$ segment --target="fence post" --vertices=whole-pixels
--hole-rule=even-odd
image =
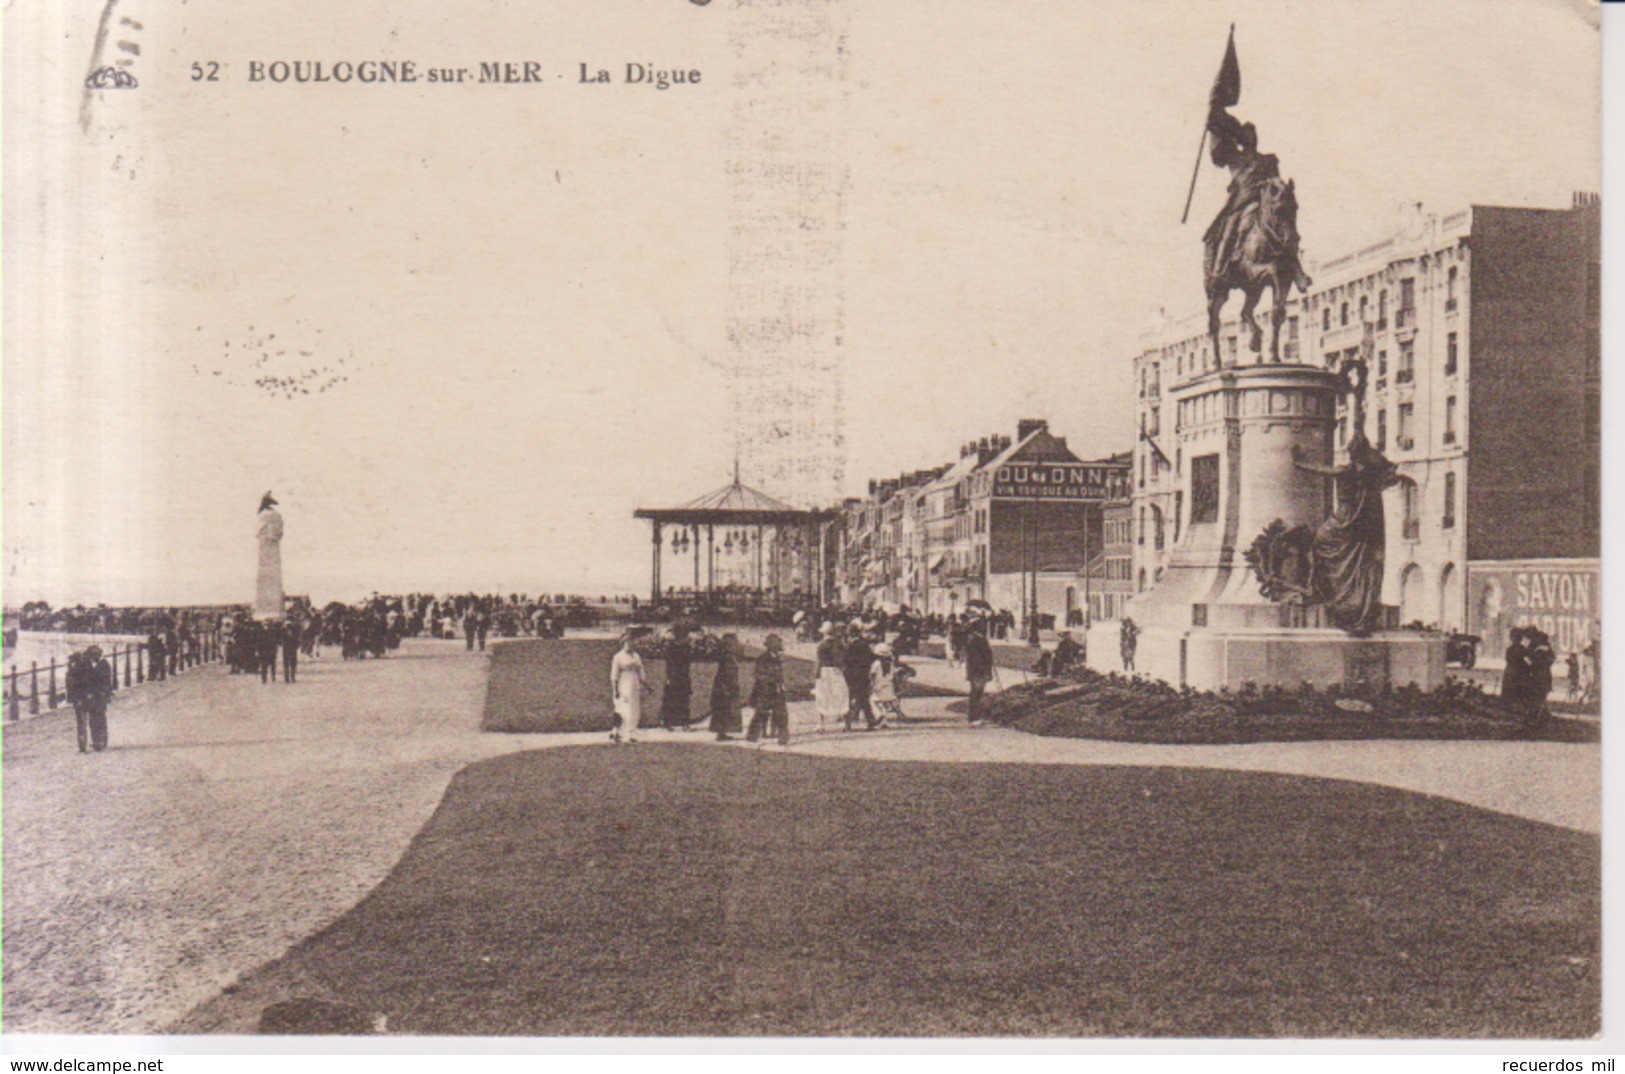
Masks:
[[[38,667],[36,661],[31,661],[31,681],[30,714],[36,716],[39,712]]]
[[[138,684],[146,681],[147,663],[147,655],[144,645],[135,642],[131,649],[138,654],[134,661],[136,680]]]
[[[10,692],[9,701],[9,711],[10,719],[14,722],[20,720],[20,702],[17,666],[13,663],[9,677]]]
[[[132,685],[132,671],[129,646],[126,642],[125,651],[124,686],[127,688]]]
[[[47,706],[49,710],[54,711],[58,706],[57,677],[56,673],[57,667],[57,662],[54,656],[49,666],[48,675],[48,695]]]

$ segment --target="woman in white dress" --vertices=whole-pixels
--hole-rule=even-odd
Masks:
[[[839,631],[833,622],[825,622],[821,629],[822,638],[817,649],[817,676],[815,682],[815,704],[821,731],[826,720],[839,721],[844,719],[850,706],[850,698],[843,670],[844,650]]]
[[[640,656],[634,650],[635,634],[630,631],[623,635],[621,647],[613,659],[610,671],[610,682],[617,725],[610,733],[611,742],[620,743],[623,737],[629,743],[636,741],[635,734],[641,720],[642,696],[645,687],[645,668]]]

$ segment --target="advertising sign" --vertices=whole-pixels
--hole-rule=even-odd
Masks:
[[[1583,651],[1595,635],[1600,618],[1600,580],[1597,560],[1488,561],[1468,564],[1468,631],[1484,638],[1480,651],[1487,660],[1500,661],[1509,643],[1509,632],[1513,627],[1534,625],[1549,635],[1558,656]]]
[[[1114,482],[1121,482],[1122,470],[1088,464],[1055,462],[1051,463],[1011,463],[1001,466],[995,476],[993,495],[1000,498],[1051,499],[1086,501],[1105,500],[1112,491]]]

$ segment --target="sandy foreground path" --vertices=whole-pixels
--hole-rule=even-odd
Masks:
[[[388,659],[345,664],[334,656],[302,664],[298,683],[270,685],[214,667],[118,695],[110,711],[110,748],[103,754],[78,754],[71,712],[13,725],[4,732],[4,1030],[10,1032],[131,1033],[156,1031],[254,965],[272,958],[350,908],[387,873],[438,803],[453,772],[468,763],[522,745],[477,731],[487,659],[447,643],[409,642]]]
[[[4,731],[4,1030],[8,1033],[158,1033],[197,1004],[340,916],[384,878],[437,806],[453,773],[467,764],[512,751],[602,742],[603,735],[497,735],[478,732],[488,661],[450,642],[409,641],[389,659],[345,664],[332,657],[303,664],[297,685],[266,684],[213,667],[119,695],[110,713],[112,748],[100,755],[77,754],[71,713],[25,721]],[[1455,798],[1475,805],[1591,832],[1599,831],[1600,767],[1598,747],[1539,743],[1364,742],[1172,747],[1040,738],[995,728],[969,729],[938,699],[907,703],[919,724],[871,734],[818,731],[810,702],[793,705],[794,751],[855,758],[923,761],[1206,766],[1363,780]],[[711,745],[710,734],[643,731],[644,742]]]

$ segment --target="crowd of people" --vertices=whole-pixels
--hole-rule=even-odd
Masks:
[[[147,678],[157,682],[202,661],[217,646],[232,674],[258,675],[262,683],[297,682],[299,662],[319,656],[323,646],[338,649],[343,660],[386,657],[406,638],[460,639],[468,650],[484,650],[490,637],[562,638],[567,627],[595,626],[600,612],[579,596],[411,593],[373,596],[351,604],[336,601],[318,609],[305,599],[293,600],[283,620],[257,620],[244,608],[140,608],[52,611],[42,602],[24,606],[23,621],[39,627],[144,633]],[[982,723],[984,691],[997,675],[991,643],[1010,637],[1015,618],[977,601],[958,613],[943,615],[802,600],[799,607],[779,609],[798,639],[816,645],[814,699],[819,724],[876,730],[905,719],[901,699],[914,671],[903,658],[919,655],[926,641],[941,637],[948,665],[965,669],[970,724]],[[707,719],[718,739],[789,740],[781,635],[770,634],[755,661],[748,695],[742,685],[743,648],[737,634],[707,635],[696,619],[681,614],[658,639],[647,621],[628,626],[611,668],[611,691],[617,719],[614,741],[634,741],[647,685],[643,659],[658,655],[666,667],[658,714],[660,727],[687,729]],[[1550,720],[1549,702],[1557,658],[1548,635],[1530,625],[1513,629],[1500,687],[1504,704],[1528,728],[1537,730]],[[76,711],[79,747],[86,753],[107,748],[107,705],[116,687],[115,672],[98,645],[70,655],[64,694]],[[1087,664],[1086,642],[1063,629],[1053,649],[1039,656],[1038,674],[1056,676]],[[691,666],[698,659],[717,663],[708,706],[694,714]],[[1117,631],[1122,668],[1133,675],[1139,628],[1126,617]],[[1572,654],[1567,669],[1572,692],[1581,677]],[[650,608],[631,601],[627,612],[646,621]],[[747,727],[741,711],[748,706],[754,715]]]
[[[740,736],[753,743],[769,737],[788,744],[789,728],[782,659],[784,644],[779,633],[767,634],[761,655],[755,658],[750,693],[745,694],[741,680],[742,647],[737,633],[728,632],[715,639],[694,623],[680,619],[658,638],[647,624],[632,625],[624,633],[610,668],[610,689],[615,719],[612,742],[635,742],[645,695],[651,692],[644,660],[660,658],[666,670],[658,706],[658,726],[669,730],[686,729],[706,720],[719,742]],[[820,731],[831,725],[875,731],[906,719],[901,700],[905,686],[916,674],[902,656],[916,652],[925,623],[907,614],[864,611],[849,619],[838,617],[843,610],[832,606],[819,611],[832,616],[801,636],[817,640],[814,700]],[[954,619],[962,636],[960,660],[965,669],[969,692],[967,718],[972,727],[983,723],[983,697],[996,672],[992,648],[993,617],[971,611]],[[697,659],[716,662],[708,708],[696,714],[693,703],[692,665]],[[754,713],[748,728],[743,721],[742,708],[748,706]]]

